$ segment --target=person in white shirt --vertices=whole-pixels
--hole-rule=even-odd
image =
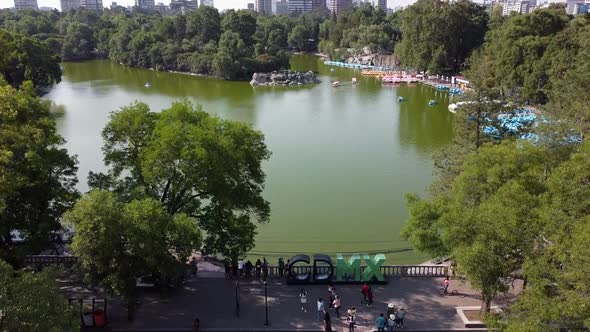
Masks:
[[[239,275],[238,273],[238,278],[241,278],[243,275],[244,267],[244,263],[243,259],[240,259],[238,262],[238,269]]]
[[[319,298],[317,303],[318,317],[318,321],[322,321],[324,314],[324,303],[322,299],[323,298]]]
[[[303,312],[307,312],[306,308],[307,298],[307,291],[304,289],[302,289],[299,295],[301,304],[301,309]]]

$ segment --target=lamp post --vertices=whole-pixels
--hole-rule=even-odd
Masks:
[[[265,324],[263,325],[267,326],[269,325],[268,316],[268,310],[267,293],[267,282],[268,281],[264,280],[265,298]]]

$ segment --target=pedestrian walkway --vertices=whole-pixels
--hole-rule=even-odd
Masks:
[[[239,318],[236,314],[236,281],[211,277],[209,270],[207,277],[199,276],[190,280],[181,288],[162,295],[156,290],[146,291],[142,296],[142,303],[133,322],[127,322],[125,308],[113,300],[109,309],[109,319],[112,330],[143,331],[188,331],[194,318],[200,318],[202,330],[248,331],[259,330],[269,331],[288,330],[321,330],[322,325],[317,319],[316,302],[319,297],[327,300],[329,288],[325,285],[304,287],[308,290],[307,312],[302,312],[298,295],[302,286],[288,286],[283,280],[269,279],[267,290],[269,327],[265,326],[265,307],[264,284],[257,280],[240,280],[237,293],[239,297]],[[342,300],[342,317],[339,321],[331,310],[334,331],[349,331],[345,319],[345,311],[353,305],[357,310],[357,331],[372,331],[377,316],[386,310],[387,304],[391,302],[403,305],[407,311],[405,330],[451,330],[464,328],[455,311],[455,307],[462,306],[480,305],[479,295],[466,284],[461,286],[458,281],[451,281],[450,290],[457,289],[462,296],[440,296],[438,291],[442,284],[442,278],[392,278],[387,285],[373,285],[374,303],[372,307],[361,304],[362,296],[359,285],[336,286],[336,291]],[[515,296],[510,293],[504,300],[511,300]]]

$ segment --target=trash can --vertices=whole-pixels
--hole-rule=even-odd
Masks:
[[[95,326],[98,327],[105,327],[106,323],[106,319],[104,311],[100,309],[98,309],[94,311],[94,316]]]

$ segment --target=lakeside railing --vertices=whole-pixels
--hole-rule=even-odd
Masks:
[[[388,265],[379,267],[385,277],[443,277],[448,275],[448,267],[443,265]],[[25,257],[25,265],[36,267],[45,267],[55,265],[62,265],[68,267],[72,267],[78,258],[74,256],[35,255]],[[292,266],[292,272],[298,274],[314,273],[314,266]],[[278,266],[268,266],[268,273],[269,277],[279,277],[279,270]],[[329,273],[329,266],[317,266],[315,272],[320,274]],[[334,276],[337,272],[337,268],[335,265],[333,268]],[[361,274],[366,268],[366,266],[361,266]],[[252,275],[255,271],[253,268]]]

